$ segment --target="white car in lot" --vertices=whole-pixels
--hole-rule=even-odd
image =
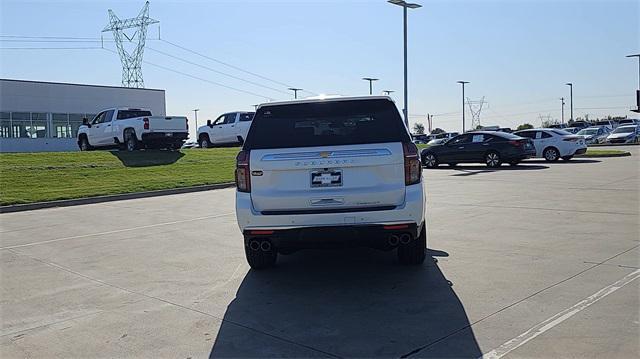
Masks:
[[[606,142],[611,143],[638,143],[640,138],[640,125],[625,125],[617,127],[611,134],[609,134],[606,139]]]
[[[197,137],[198,143],[201,148],[206,148],[219,145],[242,144],[246,138],[255,112],[232,112],[221,115],[213,122],[209,120],[206,125],[198,128],[197,133]]]
[[[576,133],[577,136],[582,136],[587,144],[597,144],[604,143],[606,140],[608,135],[611,131],[605,126],[598,127],[592,127],[586,128],[581,130]]]
[[[236,181],[236,212],[238,224],[244,236],[245,253],[250,266],[256,270],[274,265],[279,253],[286,254],[305,248],[340,246],[368,246],[385,250],[397,249],[399,261],[405,264],[419,264],[424,261],[426,246],[425,195],[422,178],[422,169],[417,149],[394,103],[389,97],[371,96],[300,100],[263,104],[258,108],[242,150],[237,156]]]
[[[143,148],[164,148],[179,149],[188,137],[188,119],[183,116],[152,116],[151,110],[136,108],[112,108],[101,111],[90,121],[85,119],[78,130],[77,140],[80,151],[86,151],[98,148],[110,148],[119,146],[129,151],[133,151]]]
[[[584,154],[587,150],[587,146],[583,137],[569,133],[560,129],[546,128],[517,131],[513,134],[523,137],[528,138],[532,140],[536,149],[536,157],[541,157],[550,162],[556,161],[560,158],[567,161],[573,158],[574,155]]]

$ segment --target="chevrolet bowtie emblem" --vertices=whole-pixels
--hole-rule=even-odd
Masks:
[[[321,152],[320,155],[322,158],[326,158],[329,157],[330,153],[330,152],[323,151],[325,152]]]

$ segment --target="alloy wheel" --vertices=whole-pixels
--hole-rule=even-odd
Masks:
[[[491,167],[497,167],[500,162],[500,159],[498,154],[496,153],[488,153],[486,157],[486,163]]]
[[[427,154],[425,157],[425,165],[428,167],[435,167],[437,161],[434,155],[432,154]]]

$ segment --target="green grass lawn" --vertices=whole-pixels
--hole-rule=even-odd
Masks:
[[[0,154],[0,205],[7,205],[117,194],[230,182],[234,180],[235,157],[240,148],[216,148],[203,150],[197,149],[175,152],[165,151],[111,152],[103,151],[85,152]],[[626,151],[606,149],[589,149],[583,157],[594,157],[621,154]],[[418,147],[424,148],[425,144]]]
[[[217,148],[204,150],[195,149],[178,152],[162,151],[115,152],[100,151],[88,152],[0,154],[0,205],[6,205],[87,197],[183,187],[230,182],[234,180],[235,157],[240,148]]]
[[[629,152],[626,151],[618,150],[605,149],[607,150],[599,149],[588,148],[586,153],[584,155],[580,155],[580,157],[595,157],[604,156],[619,155],[623,155]]]

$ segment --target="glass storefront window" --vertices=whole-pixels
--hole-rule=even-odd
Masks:
[[[11,128],[10,137],[17,138],[30,138],[31,120],[31,114],[28,112],[12,112]]]
[[[47,114],[45,113],[31,113],[31,121],[30,138],[44,138],[49,136],[47,132],[48,127]]]
[[[3,138],[9,138],[11,133],[11,128],[10,113],[8,112],[0,112],[0,137]]]
[[[82,123],[83,118],[87,115],[83,114],[69,114],[69,120],[71,131],[71,137],[76,138],[78,129]]]
[[[54,138],[69,138],[73,137],[72,135],[71,126],[69,120],[69,114],[64,114],[52,113],[52,123],[53,129],[52,134]]]

